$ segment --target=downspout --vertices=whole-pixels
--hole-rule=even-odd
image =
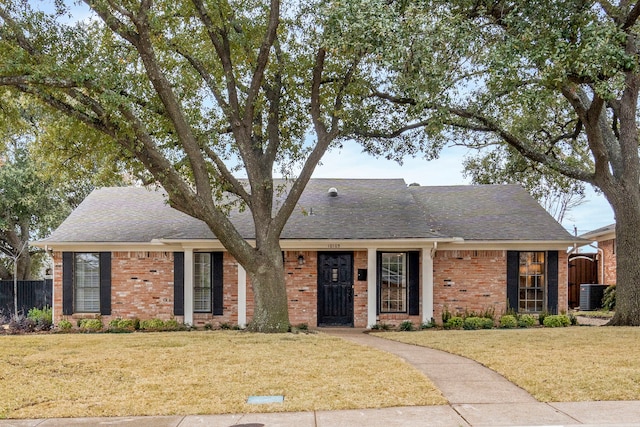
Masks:
[[[597,250],[602,261],[601,263],[602,267],[601,269],[600,267],[600,284],[605,284],[604,281],[604,261],[605,261],[603,249],[600,248],[591,244],[589,246]]]

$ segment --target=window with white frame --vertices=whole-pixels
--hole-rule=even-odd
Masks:
[[[194,253],[194,312],[212,312],[212,253]]]
[[[100,258],[98,253],[76,253],[74,257],[74,311],[80,313],[100,313]]]
[[[537,313],[542,312],[545,306],[546,271],[545,256],[545,252],[521,252],[519,262],[519,312],[526,312]]]
[[[380,312],[385,313],[403,313],[407,311],[407,253],[380,253]]]

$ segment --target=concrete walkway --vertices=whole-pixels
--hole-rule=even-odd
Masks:
[[[374,409],[286,413],[140,417],[53,419],[25,420],[0,420],[0,427],[45,427],[84,426],[199,427],[203,426],[218,427],[343,427],[356,426],[379,427],[396,426],[400,427],[431,426],[453,427],[462,426],[559,426],[570,425],[603,426],[640,426],[640,401],[616,402],[586,402],[542,403],[537,401],[529,394],[493,371],[471,360],[436,350],[395,342],[365,334],[355,329],[326,329],[321,332],[397,355],[411,364],[427,376],[449,402],[449,406],[401,407]]]
[[[368,346],[397,355],[415,367],[430,379],[448,401],[451,410],[459,417],[452,424],[445,418],[432,424],[427,423],[422,425],[518,426],[535,425],[561,425],[582,424],[603,425],[612,424],[640,426],[640,402],[591,402],[545,403],[539,402],[527,392],[509,381],[494,371],[470,359],[433,349],[392,341],[366,334],[362,330],[348,329],[327,329],[322,332],[360,344]]]

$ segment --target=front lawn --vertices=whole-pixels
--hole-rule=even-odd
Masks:
[[[200,414],[367,408],[412,405],[433,405],[446,403],[436,388],[416,370],[400,359],[381,352],[321,334],[284,334],[268,335],[229,331],[202,331],[194,332],[115,334],[63,334],[0,336],[0,418],[30,418],[53,417]],[[246,403],[248,396],[284,395],[284,403],[252,405]]]
[[[398,332],[375,334],[385,338],[438,349],[471,358],[496,371],[526,390],[539,400],[547,402],[571,401],[626,400],[640,400],[640,327],[569,327],[565,328],[543,328],[503,330],[451,331],[433,330],[418,332]]]

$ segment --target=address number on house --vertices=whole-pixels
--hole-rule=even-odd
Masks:
[[[329,243],[328,246],[328,248],[333,249],[337,249],[341,247],[342,246],[338,243]]]

